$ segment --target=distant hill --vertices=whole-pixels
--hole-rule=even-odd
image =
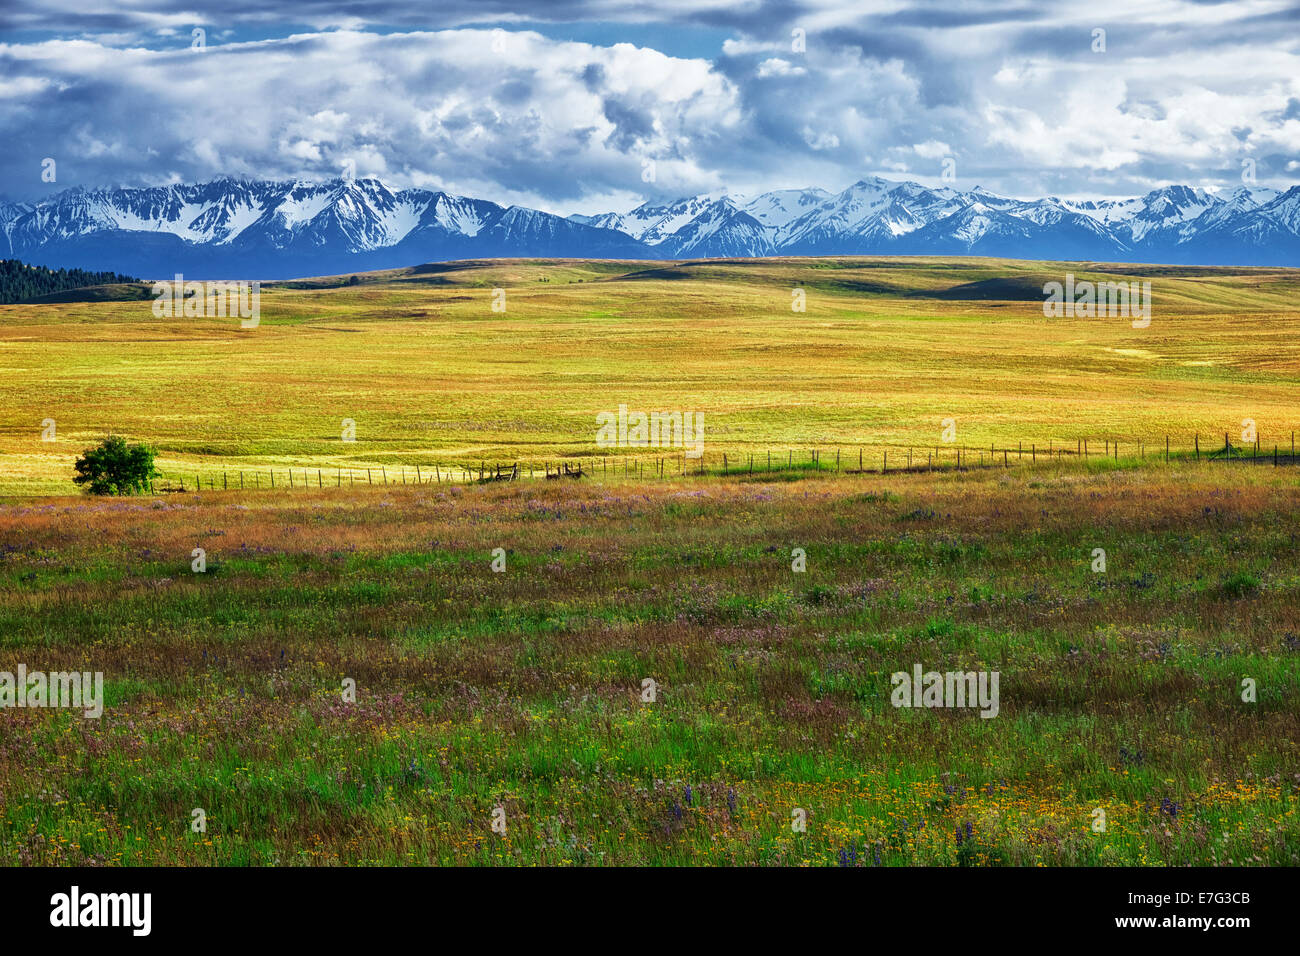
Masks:
[[[149,290],[137,278],[112,272],[93,272],[80,269],[54,269],[26,264],[14,259],[0,260],[0,304],[11,304],[28,302],[63,302],[108,299],[146,298]],[[122,284],[134,284],[122,289]]]

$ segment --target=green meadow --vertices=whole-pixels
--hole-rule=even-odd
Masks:
[[[1229,487],[1218,465],[1110,468],[1042,465],[1004,470],[770,480],[579,481],[183,495],[125,500],[47,499],[0,512],[0,669],[91,670],[105,673],[104,715],[96,721],[67,710],[6,710],[0,759],[0,858],[10,864],[267,864],[1296,865],[1299,845],[1300,552],[1296,479],[1243,465]],[[894,708],[891,674],[924,670],[999,672],[997,716],[969,708]],[[206,570],[193,571],[192,549],[205,549]],[[1096,547],[1106,550],[1106,571],[1093,571]]]

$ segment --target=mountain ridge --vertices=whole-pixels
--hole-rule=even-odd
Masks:
[[[421,262],[507,257],[643,259],[728,258],[782,255],[986,255],[1028,259],[1068,259],[1198,265],[1300,265],[1300,185],[1285,190],[1244,185],[1222,194],[1183,185],[1162,187],[1138,198],[1100,200],[1012,199],[976,187],[967,191],[868,177],[835,194],[819,189],[782,189],[743,198],[722,192],[645,202],[628,212],[567,216],[422,188],[395,189],[378,179],[259,181],[226,176],[204,183],[150,187],[72,188],[35,203],[0,202],[0,255],[56,267],[108,270],[159,277],[180,271],[195,278],[237,277],[281,279],[399,267]]]

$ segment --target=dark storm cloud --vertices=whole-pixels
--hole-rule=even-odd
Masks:
[[[785,0],[745,5],[668,3],[650,5],[619,0],[555,0],[441,0],[435,4],[424,2],[341,2],[334,0],[278,3],[271,8],[264,2],[193,2],[189,0],[146,0],[128,5],[105,2],[95,11],[83,12],[85,5],[64,0],[9,0],[0,16],[0,30],[98,31],[110,32],[149,29],[168,21],[237,24],[295,23],[300,24],[353,24],[427,28],[434,22],[443,26],[514,20],[541,22],[661,20],[732,26],[758,25],[783,22],[806,7]]]
[[[630,150],[653,134],[653,118],[650,113],[620,101],[616,98],[607,98],[604,103],[603,116],[613,124],[615,128],[609,139],[616,148],[623,150]]]

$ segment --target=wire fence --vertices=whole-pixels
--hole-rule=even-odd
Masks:
[[[744,451],[730,450],[694,457],[678,449],[669,454],[578,455],[532,461],[372,465],[367,467],[294,465],[256,469],[201,469],[166,472],[150,483],[154,494],[207,490],[296,490],[406,485],[462,485],[543,480],[622,479],[771,476],[816,473],[855,475],[968,470],[1070,462],[1175,462],[1196,461],[1280,466],[1300,464],[1293,431],[1284,444],[1265,445],[1261,440],[1233,442],[1225,433],[1222,444],[1194,435],[1191,442],[1176,447],[1167,435],[1162,444],[1077,439],[1072,445],[1054,440],[982,447],[944,443],[932,446],[884,445]]]

